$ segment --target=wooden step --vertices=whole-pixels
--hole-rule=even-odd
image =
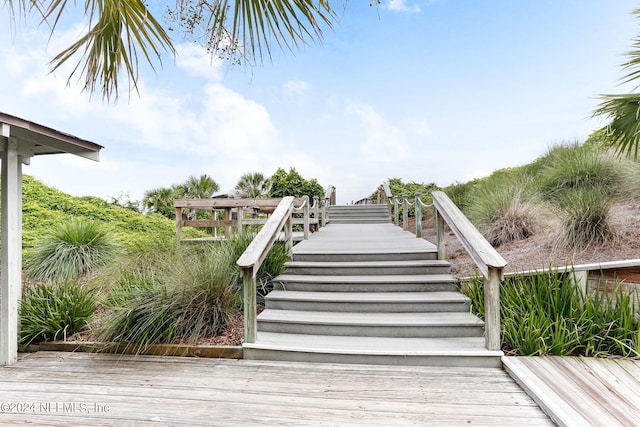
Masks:
[[[459,312],[417,313],[352,313],[284,310],[265,309],[258,317],[258,330],[262,332],[272,332],[296,334],[354,336],[399,337],[418,337],[423,338],[446,337],[474,337],[483,336],[483,322],[471,313]]]
[[[378,292],[374,293],[356,292],[308,292],[275,290],[267,295],[265,299],[267,309],[308,311],[361,312],[451,312],[455,311],[464,312],[469,312],[468,298],[459,292]]]
[[[260,332],[256,343],[244,344],[245,358],[264,360],[282,360],[298,362],[307,362],[373,364],[416,366],[437,366],[500,367],[502,352],[485,350],[483,337],[434,338],[385,338],[361,336],[342,336],[291,334],[284,334],[268,332]]]
[[[285,264],[286,270],[289,274],[304,275],[364,275],[406,275],[449,274],[451,270],[451,265],[448,261],[440,260],[402,260],[400,261],[350,261],[340,262],[290,261]]]
[[[435,291],[458,291],[458,281],[449,274],[423,275],[414,275],[346,276],[325,276],[295,275],[286,273],[273,278],[274,289],[292,291],[318,291],[341,292],[411,292],[422,291],[426,292]]]

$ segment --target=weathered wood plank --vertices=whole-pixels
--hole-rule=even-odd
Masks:
[[[640,374],[636,375],[632,372],[640,369],[638,361],[626,360],[621,361],[605,359],[544,356],[546,357],[503,357],[503,366],[558,425],[590,425],[625,426],[640,425],[640,408],[637,402],[640,391]]]
[[[36,404],[45,409],[26,413],[0,413],[0,422],[14,424],[27,422],[50,425],[93,424],[112,425],[158,423],[162,424],[269,425],[326,425],[355,426],[386,425],[390,426],[471,424],[494,425],[551,425],[540,409],[499,369],[483,369],[312,364],[215,359],[207,359],[99,354],[42,352],[24,356],[16,364],[0,369],[0,402]],[[44,404],[67,404],[67,410],[50,410]],[[485,385],[490,378],[494,383],[493,387]],[[491,393],[479,392],[488,388],[493,388]]]

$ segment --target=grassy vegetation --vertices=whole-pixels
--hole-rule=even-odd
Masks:
[[[33,245],[60,224],[66,223],[74,219],[82,219],[101,223],[107,229],[114,239],[122,243],[126,252],[133,253],[151,247],[164,244],[175,240],[175,222],[168,219],[158,214],[151,214],[143,215],[135,211],[106,201],[96,197],[74,197],[50,187],[27,175],[23,176],[23,255],[27,258],[33,250]],[[185,237],[203,237],[204,233],[189,227],[183,231]]]
[[[28,282],[23,286],[21,342],[30,343],[68,337],[91,324],[90,338],[128,344],[139,350],[153,343],[166,343],[176,339],[190,341],[218,334],[242,312],[241,291],[242,285],[236,260],[255,236],[250,233],[239,234],[227,241],[180,245],[175,242],[175,222],[157,214],[141,214],[133,210],[92,197],[74,197],[51,188],[26,175],[24,181],[24,256]],[[289,255],[283,245],[277,243],[264,262],[258,278],[261,296],[268,292],[270,279],[283,271],[283,266]],[[203,237],[204,232],[186,228],[184,237]]]
[[[103,266],[113,260],[119,250],[119,246],[107,229],[97,221],[74,218],[58,225],[55,229],[41,238],[34,247],[26,259],[26,275],[30,278],[38,280],[66,280],[77,279],[82,275]]]
[[[524,356],[549,354],[561,356],[615,356],[640,357],[640,326],[638,318],[637,293],[626,292],[619,289],[611,294],[597,292],[587,295],[575,284],[572,273],[560,273],[552,268],[549,272],[516,277],[505,281],[501,286],[501,324],[503,347],[506,351]],[[464,292],[471,298],[472,311],[483,319],[484,293],[481,278],[476,278],[468,286]]]
[[[20,342],[26,344],[54,340],[61,340],[76,333],[85,327],[90,318],[96,310],[97,306],[95,291],[75,281],[66,281],[64,282],[51,282],[37,284],[31,287],[27,287],[23,293],[23,301],[20,307]]]
[[[555,219],[561,224],[560,242],[576,250],[615,241],[616,235],[610,221],[610,206],[619,200],[638,197],[640,184],[638,163],[627,160],[622,160],[598,150],[594,141],[583,144],[573,142],[558,145],[549,149],[547,153],[530,164],[521,167],[498,170],[488,177],[465,183],[457,183],[443,189],[494,246],[529,237],[539,230],[536,218]]]
[[[220,333],[242,312],[242,282],[235,262],[254,237],[251,233],[242,233],[227,241],[207,243],[203,246],[181,246],[164,252],[150,254],[124,270],[107,294],[105,301],[107,313],[96,325],[96,336],[99,341],[125,343],[138,352],[153,344],[171,342],[175,340],[193,342],[201,338],[213,337]],[[289,258],[284,245],[276,245],[266,258],[258,278],[264,291],[267,287],[268,279],[282,272],[284,262]]]

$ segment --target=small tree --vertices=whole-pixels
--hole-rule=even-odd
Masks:
[[[297,197],[308,196],[312,201],[314,197],[323,198],[325,192],[323,187],[314,179],[307,180],[298,173],[295,168],[290,168],[289,173],[280,167],[268,180],[270,186],[269,197],[280,197],[293,196]]]
[[[174,200],[183,198],[188,199],[210,198],[219,188],[218,184],[209,176],[204,174],[199,177],[191,176],[182,184],[175,184],[168,188],[158,188],[145,192],[143,200],[143,204],[144,208],[153,213],[158,213],[165,216],[170,219],[175,219],[175,209],[173,205]]]
[[[247,173],[242,175],[235,187],[236,190],[239,190],[245,193],[247,197],[255,198],[265,196],[269,191],[269,186],[267,180],[262,173],[256,172],[252,173]]]

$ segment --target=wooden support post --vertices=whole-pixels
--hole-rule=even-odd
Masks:
[[[240,206],[238,207],[237,208],[237,220],[236,224],[238,233],[242,233],[243,223],[244,207]]]
[[[232,219],[231,208],[227,207],[224,211],[224,220],[227,221],[231,221]],[[224,228],[225,230],[225,238],[229,239],[231,236],[231,226],[225,224]]]
[[[583,297],[588,295],[589,289],[588,285],[589,277],[589,270],[583,270],[575,271],[574,269],[572,279],[574,284],[582,293]]]
[[[501,339],[500,334],[501,330],[500,319],[500,285],[502,277],[502,269],[500,269],[488,266],[488,275],[485,279],[484,287],[485,293],[485,347],[489,350],[500,350],[501,346]]]
[[[445,232],[445,220],[438,212],[436,208],[435,210],[436,237],[437,255],[437,260],[446,260]]]
[[[303,226],[304,238],[306,241],[309,237],[310,218],[309,217],[310,213],[310,209],[309,204],[310,200],[308,196],[304,196],[305,202],[304,201],[303,212]]]
[[[182,237],[182,232],[181,234],[182,226],[182,208],[180,207],[176,207],[176,237],[178,242],[181,241]]]
[[[416,193],[415,196],[415,209],[416,231],[416,237],[421,238],[422,238],[422,211],[421,198],[420,200],[421,193]]]
[[[314,206],[313,212],[315,225],[314,226],[314,231],[318,231],[319,227],[320,227],[319,216],[319,200],[318,196],[314,196],[313,200],[314,200],[313,208]]]
[[[284,229],[284,238],[287,251],[290,255],[292,253],[293,243],[293,221],[292,214],[290,214],[285,224]]]
[[[248,267],[246,268],[241,268],[242,272],[244,292],[244,342],[249,343],[255,343],[257,336],[257,321],[256,298],[257,281],[255,272],[253,267]]]
[[[408,229],[408,198],[409,196],[405,194],[405,195],[401,196],[403,197],[403,230],[407,231]]]
[[[2,253],[0,280],[0,366],[11,364],[17,360],[17,348],[19,323],[18,308],[21,297],[21,288],[22,284],[21,269],[22,259],[21,255],[22,243],[22,178],[21,159],[18,153],[18,141],[9,136],[1,154],[1,223],[2,235],[1,239]]]
[[[394,223],[397,227],[399,224],[399,205],[398,198],[397,196],[393,196],[393,203],[394,219]]]

